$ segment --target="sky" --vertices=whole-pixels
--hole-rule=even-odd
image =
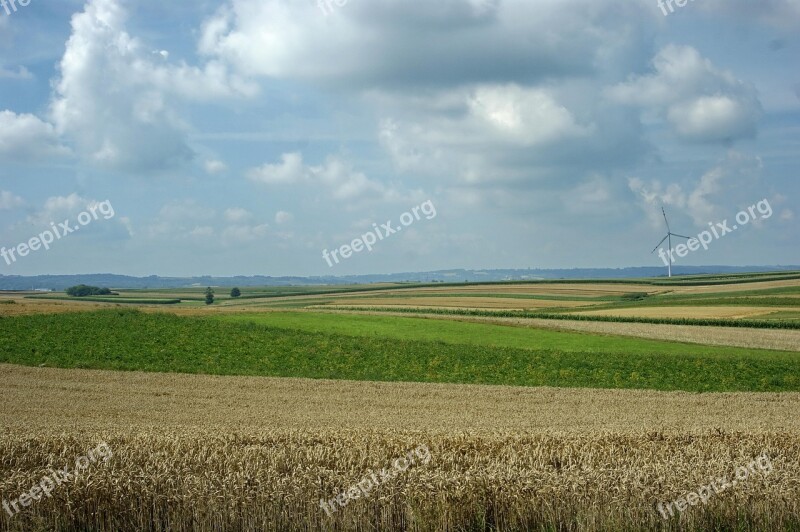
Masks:
[[[666,235],[662,206],[674,233],[691,237],[716,231],[709,244],[673,257],[681,265],[800,265],[800,67],[800,0],[690,0],[682,6],[663,0],[418,0],[21,0],[0,1],[0,238],[2,275],[112,273],[143,276],[342,275],[466,268],[587,268],[665,265],[652,248]]]

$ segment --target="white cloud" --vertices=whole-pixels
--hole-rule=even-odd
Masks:
[[[227,170],[227,165],[223,161],[217,160],[207,160],[204,165],[205,171],[209,174],[214,175],[219,174]]]
[[[281,159],[281,163],[273,164],[264,164],[263,166],[249,170],[246,175],[252,181],[268,185],[287,184],[292,184],[302,181],[306,176],[306,170],[303,164],[302,154],[298,153],[287,153],[282,155]]]
[[[755,135],[756,125],[761,115],[760,107],[741,102],[729,96],[716,95],[700,97],[688,102],[682,102],[674,105],[668,111],[668,119],[679,135],[686,139],[697,140],[729,140],[741,137],[747,137]]]
[[[648,33],[655,24],[655,11],[641,1],[615,5],[615,18],[608,17],[608,7],[589,0],[547,0],[531,5],[529,0],[407,0],[353,1],[327,18],[321,13],[315,1],[297,2],[282,0],[231,0],[205,21],[198,49],[202,54],[223,61],[244,74],[271,78],[300,79],[362,87],[388,87],[409,84],[451,84],[542,80],[557,75],[588,73],[597,63],[612,61],[630,54],[630,47],[638,45],[639,36]],[[629,18],[637,21],[635,28],[626,23]],[[620,39],[620,33],[632,38]]]
[[[629,188],[639,199],[640,206],[646,214],[652,226],[658,227],[664,223],[660,210],[661,206],[671,206],[688,215],[696,226],[703,226],[710,222],[728,217],[736,204],[755,201],[757,197],[763,197],[764,185],[759,179],[764,166],[758,157],[751,157],[736,151],[729,151],[722,161],[701,175],[699,180],[685,184],[673,183],[664,184],[658,180],[651,180],[648,184],[638,178],[630,178],[628,182]]]
[[[639,198],[639,202],[649,221],[651,226],[656,227],[660,227],[663,223],[661,211],[661,206],[673,206],[684,208],[686,204],[686,195],[680,185],[673,183],[664,186],[659,180],[653,180],[648,184],[639,178],[635,177],[628,180],[629,189]]]
[[[208,208],[194,200],[184,200],[180,201],[171,201],[164,205],[147,230],[147,235],[153,239],[179,242],[186,238],[203,241],[216,238],[221,246],[231,246],[262,239],[269,235],[269,228],[268,224],[248,223],[255,216],[245,208],[235,207],[225,209],[221,216],[214,209]]]
[[[73,217],[86,208],[92,203],[92,200],[82,197],[76,193],[72,193],[67,196],[53,196],[46,199],[41,209],[27,216],[27,223],[36,226],[48,226],[52,222],[60,223],[66,219]]]
[[[653,60],[654,73],[635,77],[628,81],[609,88],[605,93],[611,100],[621,104],[641,106],[645,121],[666,120],[678,136],[687,140],[702,141],[721,141],[753,136],[762,113],[762,107],[757,97],[754,87],[736,79],[732,74],[715,68],[709,60],[705,59],[693,47],[670,45],[662,49]]]
[[[17,224],[14,229],[21,232],[30,232],[32,227],[46,229],[50,227],[52,223],[59,224],[69,219],[70,226],[74,226],[77,216],[83,212],[91,214],[93,209],[97,217],[92,216],[93,221],[90,225],[96,235],[98,231],[105,232],[109,239],[118,239],[133,235],[130,220],[125,217],[119,216],[119,212],[115,209],[103,212],[96,207],[103,201],[84,197],[76,193],[72,193],[66,196],[52,196],[47,198],[41,207],[27,215],[24,223]],[[86,230],[82,230],[80,234],[84,234]],[[113,213],[113,218],[109,215]]]
[[[202,68],[182,64],[170,65],[161,54],[156,60],[146,47],[126,31],[126,13],[117,0],[88,0],[84,10],[72,17],[72,33],[60,64],[60,77],[54,85],[55,95],[51,105],[51,116],[59,134],[74,140],[82,156],[94,164],[125,170],[156,170],[179,165],[195,156],[186,139],[188,127],[178,115],[171,103],[172,99],[201,101],[221,98],[249,96],[256,92],[255,86],[229,75],[225,66],[212,60]]]
[[[712,200],[712,196],[717,197],[721,189],[720,182],[725,178],[726,174],[725,169],[721,167],[717,167],[712,169],[703,175],[695,189],[689,194],[686,205],[689,213],[692,217],[695,224],[700,225],[710,222],[715,217],[719,214],[716,206]]]
[[[54,127],[31,114],[19,114],[6,110],[0,112],[0,157],[11,159],[34,159],[42,157],[59,156],[67,155],[70,151],[60,144]]]
[[[245,209],[241,208],[230,208],[225,211],[225,217],[227,221],[234,222],[239,222],[247,220],[253,217],[251,213]]]
[[[437,94],[435,100],[449,102],[445,107],[422,113],[428,119],[413,123],[401,123],[399,119],[384,119],[379,136],[393,153],[402,152],[395,146],[416,138],[416,143],[441,147],[459,145],[472,147],[478,145],[503,145],[517,147],[529,147],[589,134],[593,128],[580,126],[568,109],[559,103],[550,91],[537,87],[524,87],[514,84],[504,85],[483,85],[468,89],[458,89]],[[400,137],[403,131],[412,138],[404,139]]]
[[[541,88],[525,88],[515,85],[483,86],[476,89],[468,99],[469,116],[462,126],[474,129],[474,134],[479,137],[487,128],[499,136],[500,140],[525,145],[533,145],[560,140],[565,137],[586,134],[588,130],[577,125],[574,118],[568,110],[557,102],[551,94]]]
[[[2,190],[0,193],[0,210],[11,210],[17,207],[24,205],[25,201],[21,198],[8,191]]]
[[[396,196],[396,191],[376,181],[370,179],[364,174],[354,170],[350,164],[336,157],[330,156],[323,165],[315,166],[305,165],[301,153],[287,153],[282,155],[280,163],[270,164],[265,164],[260,167],[251,169],[245,173],[247,178],[254,182],[267,185],[318,184],[327,187],[331,192],[333,199],[347,200],[365,196],[374,195],[386,198]]]
[[[398,117],[384,118],[380,124],[379,139],[400,171],[420,173],[472,184],[476,184],[514,179],[529,179],[537,174],[534,165],[550,166],[555,150],[563,150],[580,143],[590,142],[597,132],[595,123],[582,124],[567,107],[558,101],[552,89],[505,84],[487,85],[434,92],[429,103],[397,95]]]
[[[294,218],[292,214],[288,212],[284,211],[278,211],[275,216],[275,222],[278,224],[285,224],[291,222]]]

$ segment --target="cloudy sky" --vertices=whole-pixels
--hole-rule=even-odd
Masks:
[[[657,0],[219,0],[32,0],[26,5],[0,11],[0,244],[12,249],[45,231],[107,200],[114,211],[9,264],[0,259],[0,275],[107,272],[136,275],[327,275],[431,270],[448,268],[617,267],[663,264],[651,250],[665,233],[659,209],[666,207],[674,232],[692,236],[736,214],[766,198],[773,214],[745,225],[678,261],[683,264],[775,265],[800,263],[800,0],[693,0],[683,7],[659,7]],[[397,226],[400,215],[430,199],[437,217],[423,217],[365,251],[329,268],[321,250],[335,249],[388,220]]]

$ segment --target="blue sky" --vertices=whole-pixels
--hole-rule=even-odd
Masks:
[[[25,6],[0,10],[0,244],[11,249],[104,201],[113,205],[114,217],[100,217],[50,245],[0,266],[0,275],[22,275],[108,272],[135,275],[338,275],[460,268],[617,267],[662,264],[650,251],[665,233],[660,207],[665,206],[675,232],[692,236],[766,198],[773,212],[678,260],[678,264],[778,265],[800,263],[797,200],[800,190],[800,0],[693,0],[666,16],[655,0],[606,1],[564,0],[332,0],[229,0],[211,1],[33,0]],[[330,268],[321,251],[335,248],[429,200],[436,206],[436,217],[422,220]]]

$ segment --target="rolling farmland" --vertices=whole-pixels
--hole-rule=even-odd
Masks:
[[[115,452],[109,462],[95,464],[68,485],[17,513],[0,513],[0,529],[27,530],[40,528],[189,530],[236,529],[560,530],[721,529],[791,529],[800,525],[800,415],[800,332],[796,328],[800,280],[757,277],[704,286],[678,279],[666,287],[658,281],[615,283],[531,283],[464,286],[394,286],[245,291],[240,299],[221,297],[213,306],[202,305],[200,291],[121,291],[108,302],[17,293],[0,296],[0,370],[4,403],[0,441],[4,457],[0,489],[6,500],[16,499],[49,469],[69,463],[102,440]],[[765,454],[773,468],[664,520],[656,505],[673,501]],[[430,450],[430,461],[399,470],[370,494],[337,506],[336,496],[420,445]],[[683,309],[704,309],[707,326],[670,323]],[[627,323],[616,316],[664,318],[665,323]],[[599,321],[572,319],[595,306]],[[757,298],[765,314],[748,311]],[[319,501],[335,502],[326,512]]]

